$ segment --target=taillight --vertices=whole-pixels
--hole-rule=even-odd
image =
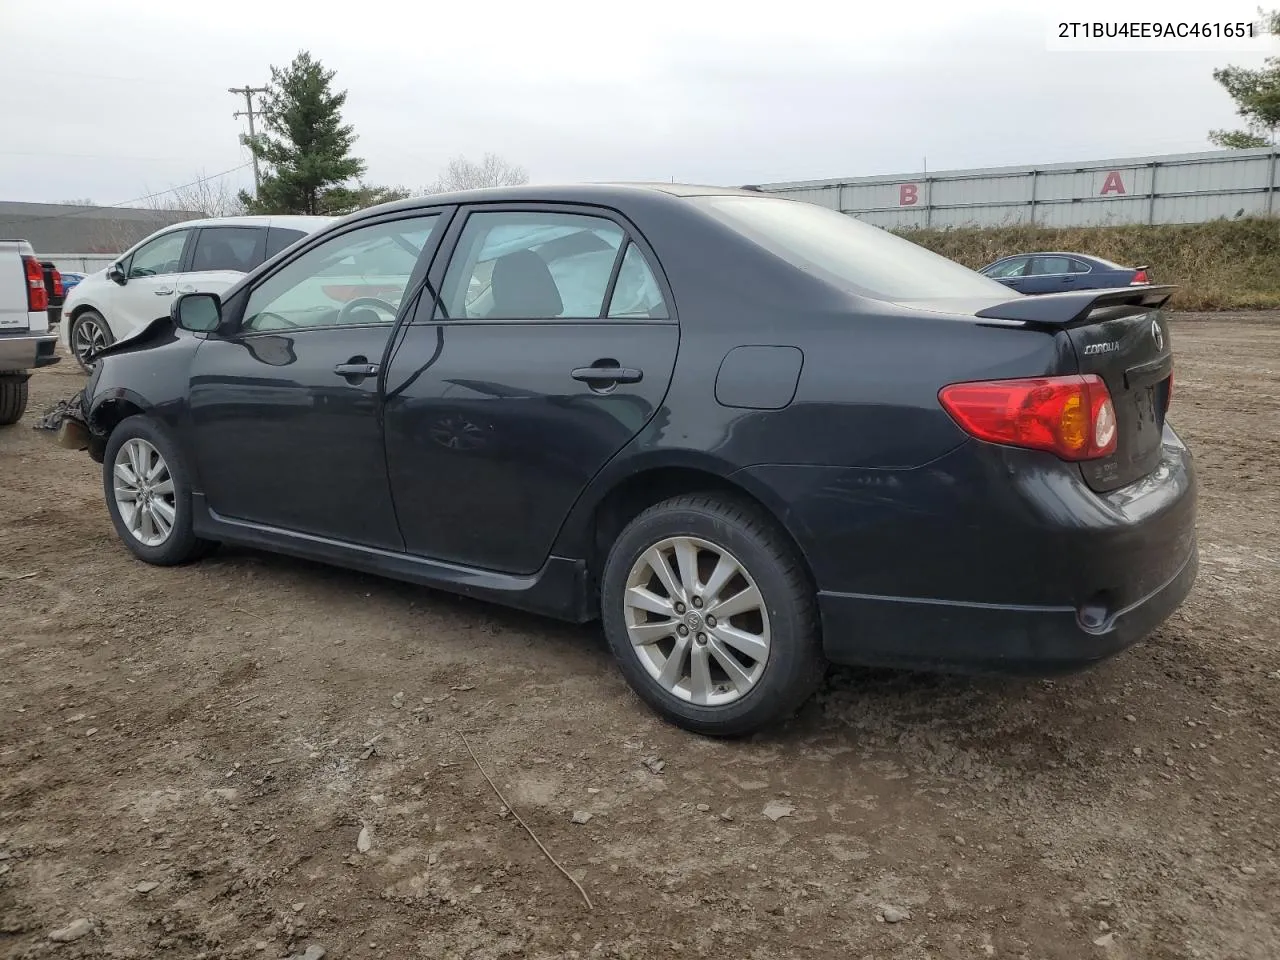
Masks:
[[[1106,457],[1115,451],[1117,442],[1117,426],[1114,408],[1106,385],[1096,374],[959,383],[944,387],[939,393],[940,403],[966,432],[979,439],[992,443],[1048,451],[1066,460],[1078,461]]]
[[[40,263],[32,256],[24,256],[22,258],[24,264],[27,283],[27,304],[28,312],[39,312],[44,311],[48,308],[49,296],[44,284],[43,269]]]
[[[53,289],[52,293],[55,298],[63,298],[65,294],[64,284],[60,272],[55,267],[51,272],[51,277]]]
[[[1131,285],[1147,284],[1150,283],[1146,269],[1139,268],[1131,281]]]

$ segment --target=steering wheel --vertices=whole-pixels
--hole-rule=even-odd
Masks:
[[[257,314],[252,318],[253,322],[252,330],[268,330],[277,328],[274,324],[270,325],[264,325],[262,320],[269,318],[280,323],[279,325],[289,328],[296,328],[302,325],[296,323],[281,315],[270,311],[264,311]]]
[[[350,322],[350,314],[359,307],[371,307],[385,311],[393,322],[399,309],[396,306],[376,297],[363,296],[354,298],[343,305],[338,313],[335,323],[342,324]]]

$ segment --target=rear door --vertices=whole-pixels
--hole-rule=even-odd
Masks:
[[[268,232],[266,226],[214,226],[199,229],[184,272],[177,277],[177,293],[205,292],[221,294],[263,261]]]
[[[1072,271],[1072,259],[1064,256],[1035,256],[1030,259],[1029,269],[1020,290],[1025,293],[1041,294],[1066,291],[1077,289],[1076,283],[1080,276]]]
[[[1168,319],[1158,310],[1146,310],[1136,307],[1117,307],[1102,312],[1098,321],[1068,329],[1067,334],[1077,354],[1080,372],[1098,374],[1106,383],[1115,409],[1118,435],[1116,452],[1106,459],[1082,462],[1081,468],[1090,487],[1101,492],[1111,490],[1136,481],[1154,470],[1160,461],[1164,421],[1171,395],[1173,366]]]
[[[570,508],[598,471],[654,418],[668,389],[679,339],[670,293],[653,252],[623,219],[596,209],[546,204],[464,209],[451,229],[445,250],[431,269],[432,289],[441,291],[438,305],[424,298],[393,356],[386,381],[385,434],[390,485],[407,551],[423,557],[511,573],[531,573],[541,567]]]

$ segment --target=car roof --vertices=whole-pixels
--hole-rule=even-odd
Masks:
[[[426,195],[387,203],[358,212],[363,215],[371,210],[384,211],[450,204],[500,202],[580,202],[606,205],[646,196],[660,196],[681,197],[733,195],[756,197],[765,196],[760,191],[707,185],[650,181],[621,182],[546,184],[493,187]]]
[[[155,233],[169,232],[176,229],[184,229],[196,227],[227,226],[268,227],[290,228],[308,231],[316,230],[338,219],[333,216],[278,215],[245,215],[243,216],[215,217],[183,221],[170,225]]]
[[[1014,257],[1039,257],[1054,256],[1075,258],[1100,263],[1109,263],[1111,262],[1094,255],[1084,254],[1078,252],[1064,251],[1034,251],[1007,255],[994,262],[1001,260],[1011,259]]]

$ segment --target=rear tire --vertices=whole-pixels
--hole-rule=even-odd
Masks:
[[[645,510],[622,531],[609,552],[601,583],[602,618],[606,637],[626,679],[639,696],[665,718],[692,732],[717,736],[737,736],[753,732],[791,715],[816,689],[824,670],[815,591],[799,553],[784,532],[754,504],[731,496],[704,494],[675,497]]]
[[[0,375],[0,425],[8,425],[16,423],[22,418],[28,403],[28,378],[26,374],[20,375]]]
[[[192,529],[193,511],[189,476],[178,450],[159,423],[143,414],[125,418],[116,426],[108,440],[103,461],[103,483],[109,514],[119,537],[135,556],[150,564],[165,566],[182,564],[205,556],[215,545],[196,536]]]
[[[77,314],[69,323],[67,334],[67,341],[72,354],[82,369],[87,373],[92,372],[93,364],[86,361],[84,357],[84,350],[90,347],[100,350],[114,343],[114,337],[103,316],[95,310],[87,309]]]

